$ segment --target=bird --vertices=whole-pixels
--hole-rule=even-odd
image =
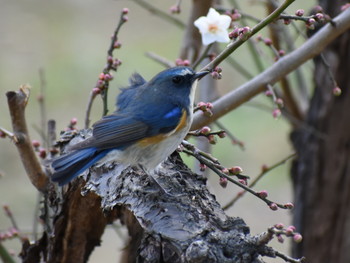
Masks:
[[[95,164],[100,164],[112,161],[131,166],[140,166],[147,172],[152,172],[175,150],[188,133],[192,122],[193,116],[194,95],[198,80],[205,76],[209,71],[196,72],[189,67],[179,66],[161,71],[147,82],[140,74],[134,73],[129,80],[129,87],[122,89],[116,101],[116,111],[104,117],[92,125],[92,136],[70,147],[66,153],[51,160],[49,166],[51,180],[62,186],[68,183]]]

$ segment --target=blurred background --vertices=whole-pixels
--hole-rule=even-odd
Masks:
[[[83,128],[85,111],[89,94],[104,66],[111,36],[119,19],[119,15],[123,7],[129,8],[129,21],[122,27],[119,37],[122,47],[113,54],[123,62],[110,85],[109,98],[109,109],[113,111],[115,96],[119,93],[119,88],[127,85],[129,76],[136,70],[148,80],[164,67],[145,56],[145,52],[154,52],[172,61],[178,57],[183,35],[180,29],[168,22],[152,14],[133,1],[91,0],[64,0],[58,1],[36,0],[0,0],[0,127],[12,131],[5,93],[11,90],[17,90],[20,84],[31,84],[31,97],[27,107],[26,114],[32,140],[40,140],[40,111],[37,98],[40,94],[40,83],[39,70],[43,69],[47,83],[45,97],[47,118],[56,120],[58,131],[63,130],[74,116],[78,119],[78,128]],[[237,145],[233,145],[229,138],[220,139],[213,149],[213,154],[227,167],[238,165],[244,169],[244,173],[254,178],[261,170],[262,165],[272,165],[294,152],[289,141],[289,124],[282,118],[275,120],[272,116],[273,105],[269,99],[262,95],[257,97],[220,120],[245,146],[245,150],[241,150]],[[0,203],[9,205],[21,231],[31,237],[38,194],[26,176],[15,147],[9,139],[0,139]],[[290,211],[272,211],[261,201],[248,194],[227,211],[228,215],[242,217],[251,228],[251,234],[260,233],[276,223],[290,224]],[[254,189],[268,191],[270,199],[283,203],[292,201],[291,188],[289,176],[290,161],[265,176]],[[89,262],[115,262],[124,244],[114,227],[105,230],[101,247],[95,250]],[[247,80],[228,65],[223,64],[223,77],[217,84],[221,95],[243,83]],[[220,187],[217,176],[210,175],[209,188],[223,206],[240,191],[236,186]],[[233,59],[242,65],[254,75],[258,72],[245,46],[232,55]],[[260,1],[244,1],[239,1],[246,12],[262,19],[266,13]],[[301,8],[308,10],[315,2],[298,0],[289,9],[291,14]],[[166,0],[148,1],[169,14],[169,9],[176,1]],[[266,68],[274,62],[271,51],[261,44],[260,48]],[[93,122],[99,119],[102,113],[101,101],[98,97],[93,106],[91,118]],[[190,1],[183,1],[181,14],[175,16],[186,24],[190,8]],[[4,231],[11,226],[9,218],[0,210],[0,231]],[[15,240],[5,242],[5,246],[15,254],[20,253],[20,242]],[[282,251],[288,253],[288,242],[282,245],[274,241],[270,244]],[[265,258],[265,262],[281,262],[283,261]],[[307,73],[313,68],[307,64],[304,69]],[[193,159],[185,157],[188,164],[193,165]],[[126,236],[125,229],[121,235]]]

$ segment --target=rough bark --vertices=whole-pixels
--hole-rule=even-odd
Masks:
[[[320,57],[315,58],[315,69],[314,74],[315,90],[307,116],[306,124],[313,129],[300,129],[293,132],[291,137],[299,157],[292,168],[295,198],[295,205],[294,222],[297,228],[303,235],[303,242],[294,246],[294,256],[302,255],[306,257],[308,262],[326,263],[330,262],[345,263],[350,262],[350,240],[349,236],[350,230],[350,104],[350,83],[349,79],[350,59],[350,31],[340,37],[331,45],[323,53],[339,86],[342,90],[341,96],[337,97],[332,94],[334,86],[325,64]],[[345,1],[322,0],[320,3],[328,14],[334,16],[340,12],[340,7]]]
[[[35,244],[24,244],[21,255],[24,262],[37,262],[41,260],[52,263],[57,262],[87,262],[94,248],[100,244],[100,240],[106,225],[118,219],[127,227],[130,237],[130,241],[125,250],[121,262],[240,262],[244,263],[261,262],[260,256],[276,256],[275,251],[265,245],[269,242],[268,235],[250,236],[248,227],[241,219],[227,216],[216,201],[214,196],[206,189],[206,179],[194,173],[184,165],[178,154],[174,154],[153,176],[146,175],[140,168],[128,168],[116,177],[117,163],[108,163],[98,167],[94,167],[85,173],[86,184],[82,177],[74,181],[66,187],[60,188],[50,184],[47,191],[46,205],[43,210],[42,218],[45,226],[45,231],[41,239]],[[61,142],[69,141],[71,136],[75,137],[72,143],[76,142],[77,137],[87,136],[82,130],[79,134],[68,132],[62,136]]]

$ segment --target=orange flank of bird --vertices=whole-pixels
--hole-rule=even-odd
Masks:
[[[185,110],[183,110],[183,113],[181,118],[177,126],[174,130],[169,133],[165,134],[160,134],[150,137],[145,138],[139,141],[138,144],[144,147],[149,145],[151,144],[155,144],[160,142],[172,134],[177,132],[185,127],[187,122],[187,114]]]

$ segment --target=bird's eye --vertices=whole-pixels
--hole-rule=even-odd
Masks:
[[[182,82],[184,78],[183,76],[175,76],[172,78],[172,82],[176,84],[178,84]]]

